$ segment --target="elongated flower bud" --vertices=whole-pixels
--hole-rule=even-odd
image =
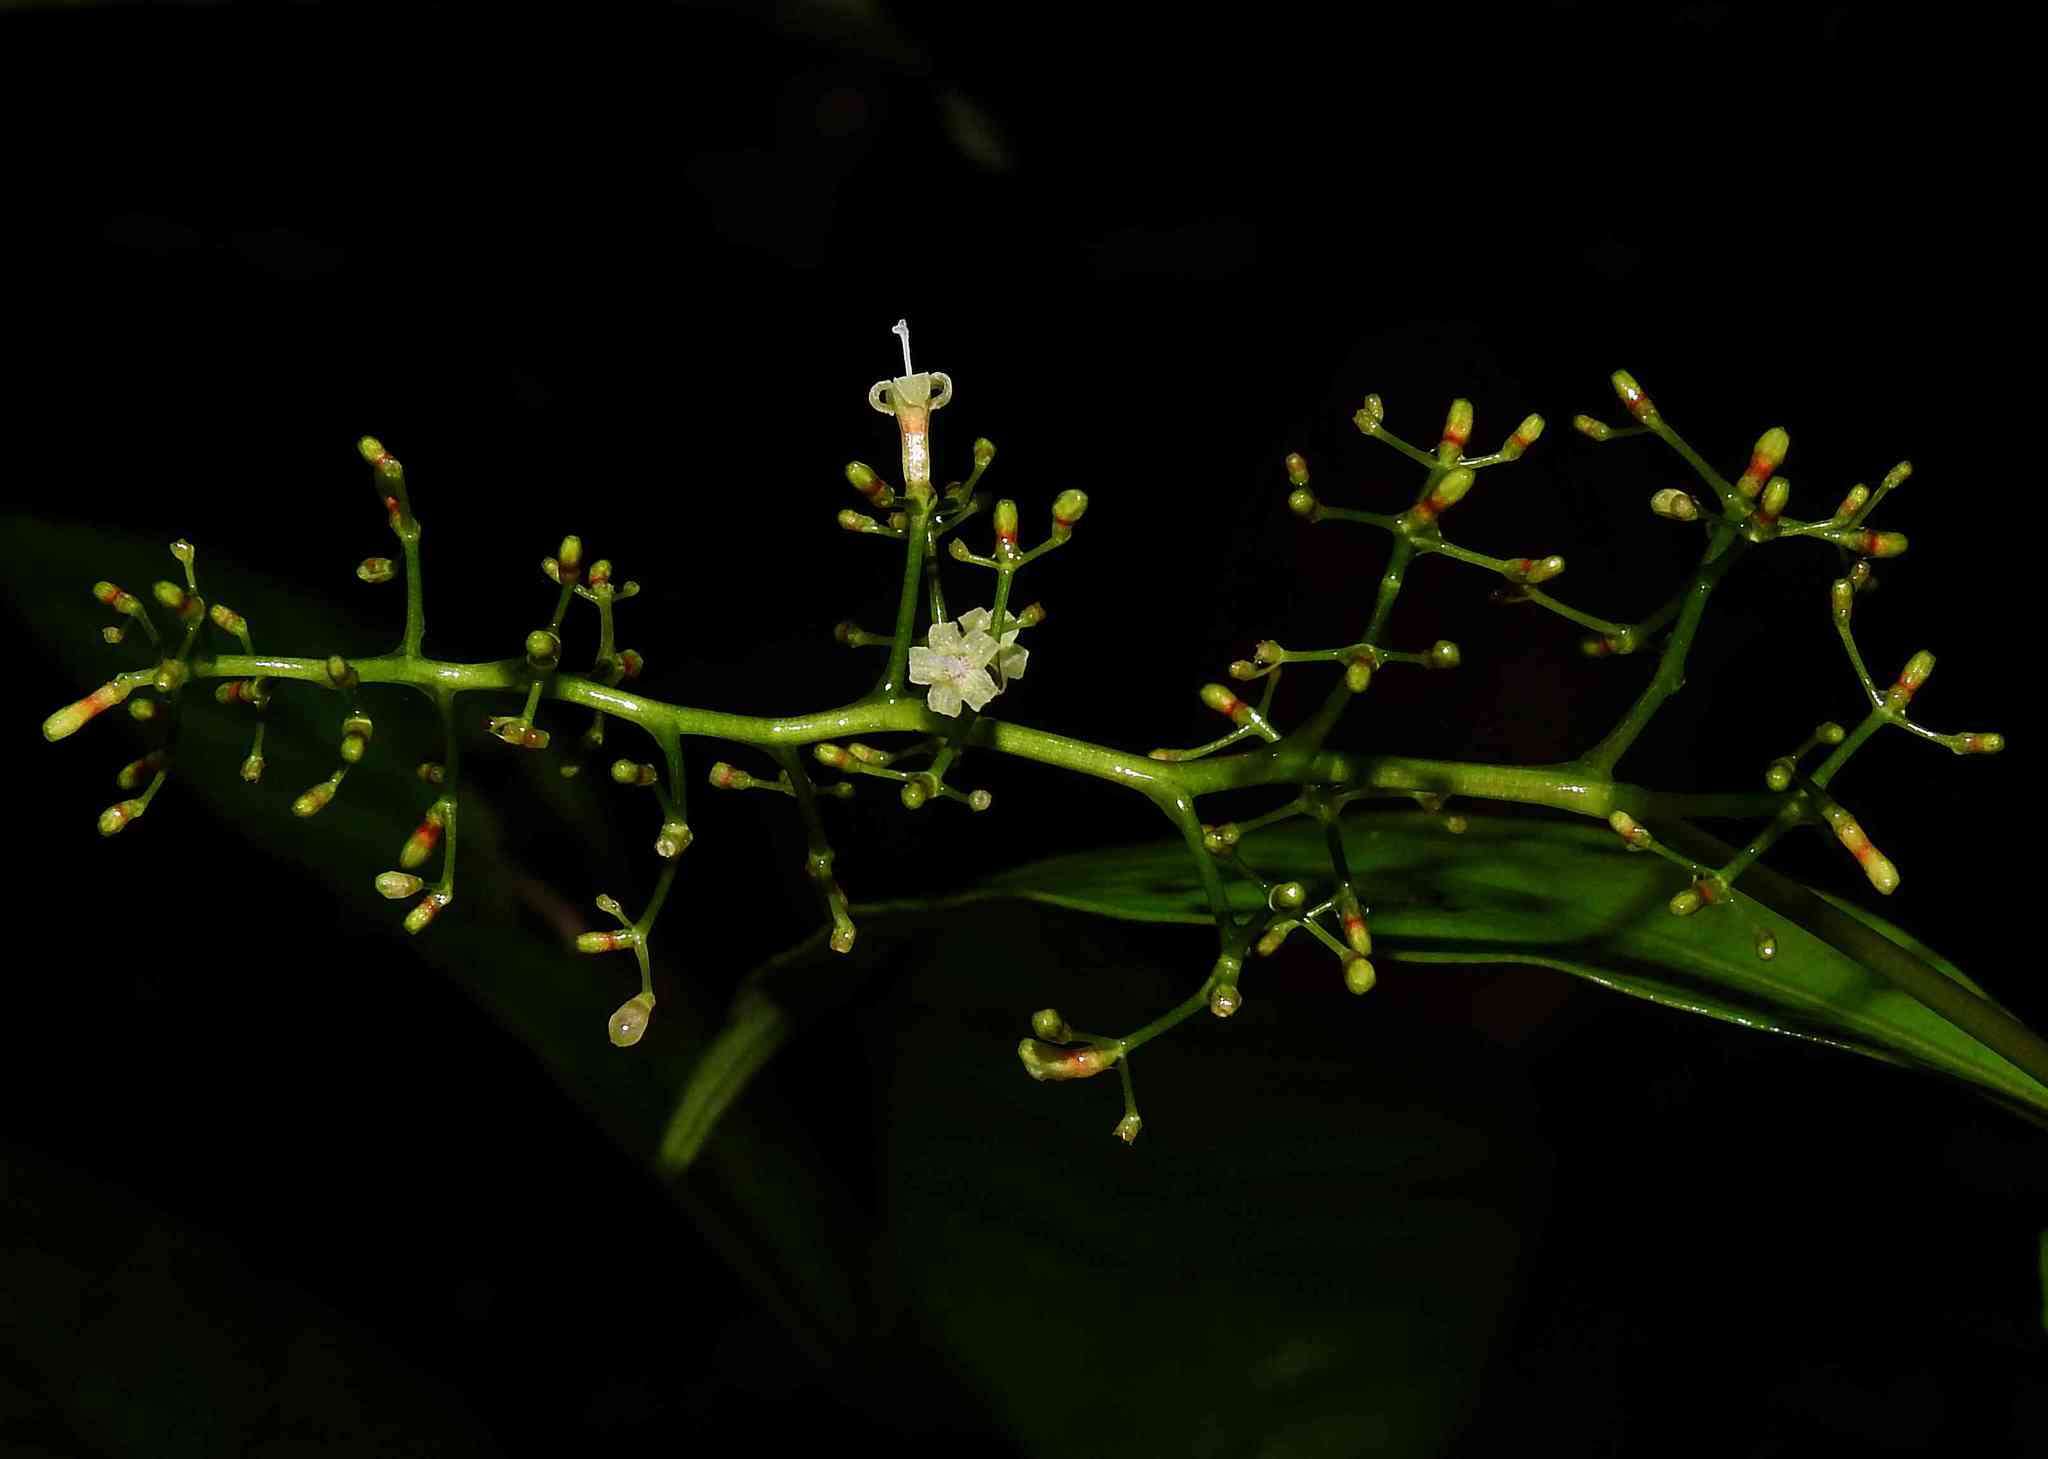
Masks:
[[[116,777],[117,788],[124,790],[134,790],[139,788],[168,762],[168,755],[165,750],[157,749],[123,767]]]
[[[168,581],[160,581],[154,583],[152,591],[159,604],[182,619],[189,619],[200,611],[199,601],[181,587]]]
[[[1212,683],[1204,685],[1200,691],[1202,702],[1212,710],[1231,719],[1234,724],[1243,726],[1251,722],[1257,713],[1251,705],[1234,694],[1226,687],[1220,684]]]
[[[209,618],[212,623],[223,631],[238,638],[247,637],[247,622],[243,616],[221,603],[214,603],[209,610]]]
[[[1542,434],[1546,424],[1542,415],[1532,413],[1525,418],[1511,435],[1500,451],[1501,458],[1506,461],[1517,461]]]
[[[1456,461],[1469,441],[1473,426],[1473,405],[1468,399],[1458,398],[1453,401],[1449,409],[1438,447],[1439,458],[1446,461]]]
[[[1088,495],[1079,489],[1069,488],[1059,493],[1054,500],[1052,511],[1052,532],[1055,537],[1063,538],[1071,534],[1073,528],[1086,513],[1089,503]]]
[[[308,789],[295,799],[291,808],[294,814],[302,818],[308,818],[317,814],[330,804],[338,790],[341,775],[338,771],[334,776]]]
[[[398,858],[400,866],[407,870],[415,869],[426,862],[440,842],[445,828],[446,814],[441,803],[428,809],[423,820],[403,844]]]
[[[1759,526],[1771,527],[1776,525],[1789,501],[1789,483],[1784,477],[1772,477],[1763,487],[1755,518]]]
[[[93,595],[101,603],[121,614],[134,614],[141,608],[140,602],[135,596],[106,580],[95,583]]]
[[[1560,555],[1552,555],[1541,559],[1521,558],[1507,560],[1505,575],[1510,581],[1527,585],[1537,585],[1555,578],[1565,570],[1565,561]]]
[[[98,818],[98,832],[104,837],[110,837],[120,832],[132,821],[141,817],[146,809],[146,805],[141,799],[128,799],[107,807]]]
[[[1904,710],[1932,672],[1935,665],[1935,656],[1930,652],[1923,650],[1913,654],[1885,696],[1885,707],[1895,713]]]
[[[1768,480],[1782,463],[1789,449],[1789,435],[1783,428],[1774,427],[1764,433],[1756,442],[1749,463],[1735,485],[1744,498],[1753,500],[1757,498]]]
[[[68,737],[101,713],[127,699],[133,686],[126,682],[118,680],[108,683],[72,704],[51,714],[43,723],[42,732],[46,740],[54,742]]]
[[[1625,371],[1615,371],[1610,378],[1616,394],[1632,416],[1641,424],[1650,425],[1658,422],[1660,418],[1653,403],[1632,375]]]
[[[993,526],[996,553],[1000,558],[1016,554],[1019,529],[1019,516],[1016,501],[1003,499],[997,502],[993,510]]]
[[[555,558],[558,580],[565,586],[580,582],[583,560],[583,545],[579,537],[571,535],[562,539]]]
[[[614,951],[629,950],[638,945],[641,939],[637,931],[629,928],[609,931],[587,931],[579,934],[576,940],[576,951],[586,954],[600,954]]]
[[[622,758],[614,762],[610,768],[611,778],[619,785],[637,787],[654,786],[660,777],[656,767],[648,763],[638,763]]]
[[[1631,851],[1644,851],[1654,843],[1651,834],[1626,812],[1618,810],[1609,815],[1609,825]]]
[[[427,894],[409,911],[403,922],[404,931],[415,936],[433,922],[453,898],[450,894],[437,891]]]
[[[1113,1068],[1118,1059],[1113,1049],[1090,1046],[1063,1048],[1028,1038],[1019,1043],[1018,1055],[1028,1074],[1035,1080],[1068,1080],[1092,1077]]]
[[[1858,823],[1843,807],[1826,801],[1820,806],[1821,813],[1841,843],[1856,860],[1873,887],[1882,894],[1888,895],[1898,888],[1900,877],[1895,867],[1869,840]]]
[[[1415,517],[1425,523],[1430,522],[1465,496],[1476,479],[1475,473],[1468,467],[1458,467],[1445,474],[1416,504],[1411,510]]]
[[[894,503],[895,494],[892,488],[864,463],[856,461],[846,464],[845,475],[848,483],[877,509],[886,509]]]
[[[1905,534],[1897,532],[1862,531],[1849,533],[1841,543],[1851,550],[1870,557],[1885,559],[1900,556],[1907,550],[1908,540]]]
[[[1572,423],[1575,430],[1597,442],[1604,442],[1610,439],[1613,433],[1612,427],[1587,414],[1577,414]]]
[[[1289,453],[1284,460],[1285,467],[1291,486],[1299,488],[1308,486],[1310,479],[1309,465],[1300,453]]]

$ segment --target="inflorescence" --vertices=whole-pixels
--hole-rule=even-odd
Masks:
[[[362,691],[381,683],[407,686],[434,702],[443,735],[439,758],[419,764],[421,818],[373,884],[385,898],[411,901],[402,926],[418,934],[454,902],[461,740],[477,727],[510,749],[547,753],[557,732],[542,725],[543,704],[590,712],[560,773],[571,777],[604,751],[611,722],[627,722],[652,740],[652,760],[612,759],[613,783],[654,799],[656,884],[637,918],[606,894],[594,903],[612,924],[575,939],[582,953],[632,952],[640,987],[609,1019],[612,1043],[638,1043],[654,1009],[651,932],[690,845],[685,739],[718,738],[767,755],[758,773],[720,758],[707,768],[714,789],[766,791],[793,802],[806,834],[805,862],[838,952],[851,951],[858,933],[819,807],[870,780],[888,781],[907,810],[946,800],[985,813],[991,793],[958,783],[959,767],[972,749],[1011,754],[1139,789],[1182,833],[1217,926],[1218,956],[1185,1001],[1122,1037],[1079,1033],[1051,1008],[1036,1013],[1018,1056],[1033,1079],[1066,1081],[1117,1070],[1125,1109],[1113,1132],[1128,1143],[1140,1132],[1129,1058],[1143,1044],[1202,1010],[1226,1019],[1240,1009],[1246,959],[1271,956],[1297,932],[1329,954],[1353,994],[1376,986],[1369,891],[1347,862],[1339,818],[1353,801],[1407,797],[1461,832],[1451,797],[1549,805],[1605,818],[1626,850],[1659,854],[1679,869],[1670,913],[1725,915],[1736,880],[1784,833],[1814,825],[1836,838],[1881,894],[1895,890],[1900,875],[1830,788],[1860,746],[1888,726],[1964,755],[2002,750],[1998,733],[1937,733],[1908,714],[1935,661],[1918,651],[1888,687],[1869,674],[1851,628],[1856,601],[1875,581],[1870,563],[1901,556],[1906,538],[1868,523],[1912,469],[1901,462],[1872,490],[1854,485],[1826,518],[1790,518],[1786,431],[1766,430],[1732,482],[1697,455],[1626,372],[1611,381],[1633,424],[1616,428],[1582,414],[1573,425],[1596,443],[1653,435],[1687,463],[1706,495],[1666,486],[1648,498],[1652,512],[1702,534],[1700,559],[1671,599],[1638,622],[1611,621],[1565,603],[1546,589],[1566,568],[1561,555],[1493,558],[1450,541],[1443,524],[1488,469],[1517,462],[1544,434],[1544,418],[1529,414],[1493,453],[1471,455],[1472,404],[1455,400],[1432,449],[1392,434],[1379,396],[1367,396],[1353,424],[1423,473],[1410,505],[1392,512],[1325,504],[1301,455],[1287,456],[1288,509],[1308,523],[1359,523],[1386,533],[1391,544],[1367,621],[1349,643],[1297,650],[1264,638],[1226,674],[1236,685],[1204,683],[1198,699],[1231,727],[1207,743],[1140,756],[995,719],[987,708],[1024,678],[1030,653],[1019,637],[1046,620],[1042,604],[1011,608],[1017,573],[1070,541],[1089,504],[1078,488],[1056,494],[1044,538],[1026,547],[1018,506],[981,488],[996,448],[978,438],[965,479],[934,485],[929,418],[953,399],[950,376],[911,369],[907,326],[900,323],[904,373],[873,385],[868,402],[897,425],[902,485],[858,461],[844,475],[867,509],[839,512],[841,529],[899,544],[904,559],[895,621],[887,632],[837,624],[838,643],[887,651],[873,690],[844,708],[789,720],[755,719],[661,702],[627,688],[644,670],[639,653],[618,647],[613,610],[640,590],[568,535],[540,568],[557,590],[549,617],[504,661],[459,665],[425,657],[418,523],[401,464],[373,437],[359,443],[401,558],[369,557],[355,571],[365,584],[405,583],[406,619],[395,651],[372,659],[259,657],[243,615],[200,597],[191,544],[172,543],[184,582],[158,581],[146,600],[104,581],[92,593],[118,620],[101,631],[110,644],[138,629],[150,659],[47,718],[44,737],[59,741],[116,704],[160,729],[162,743],[116,775],[124,797],[100,814],[100,832],[113,836],[144,815],[171,772],[185,692],[198,679],[254,723],[241,777],[253,785],[264,776],[264,712],[281,681],[308,681],[340,696],[335,771],[294,797],[295,815],[318,816],[365,755],[382,751]],[[1394,667],[1454,671],[1463,655],[1450,641],[1397,648],[1385,635],[1411,563],[1436,554],[1497,578],[1497,599],[1540,607],[1577,625],[1590,658],[1656,654],[1651,678],[1619,723],[1565,766],[1510,768],[1334,752],[1326,743],[1345,711]],[[1664,796],[1614,779],[1615,768],[1679,684],[1708,599],[1735,561],[1754,548],[1799,539],[1835,550],[1828,608],[1868,707],[1850,728],[1829,722],[1764,767],[1764,790],[1745,796]],[[1298,816],[1322,826],[1329,870],[1314,882],[1266,880],[1247,859],[1246,844],[1261,829]],[[1654,825],[1689,814],[1741,816],[1761,823],[1730,861],[1707,866],[1665,845]],[[1274,709],[1283,668],[1334,667],[1335,683],[1289,728]],[[1244,821],[1203,823],[1199,797],[1267,785],[1289,798]],[[940,579],[941,543],[952,561],[991,574],[987,602],[955,615]],[[563,623],[579,600],[597,616],[597,652],[581,673],[563,668]],[[466,720],[456,700],[469,692],[524,697],[516,712]],[[1232,911],[1224,878],[1252,883],[1260,909]],[[961,530],[986,513],[989,550],[975,552]],[[1755,928],[1756,955],[1773,958],[1776,941]]]

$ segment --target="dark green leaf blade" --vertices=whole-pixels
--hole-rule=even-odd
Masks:
[[[2032,1111],[2048,1114],[2048,1088],[1834,948],[1737,891],[1731,904],[1678,919],[1665,906],[1681,881],[1661,859],[1627,853],[1607,831],[1595,825],[1467,813],[1467,833],[1452,836],[1435,817],[1406,813],[1355,818],[1345,825],[1347,856],[1370,900],[1377,958],[1420,963],[1526,963],[1558,969],[1649,1001],[1771,1032],[1817,1041],[1951,1076]],[[1016,896],[1135,921],[1198,923],[1210,920],[1182,843],[1176,841],[1054,858],[1005,873],[981,888],[983,895]],[[1320,827],[1297,821],[1257,834],[1242,848],[1248,860],[1269,880],[1328,878]],[[1928,957],[1944,974],[1979,992],[1961,972],[1867,911],[1844,908],[1881,934]],[[1232,888],[1233,905],[1247,912],[1259,904],[1252,888],[1242,882]],[[1776,938],[1776,958],[1763,961],[1754,948],[1759,928]]]

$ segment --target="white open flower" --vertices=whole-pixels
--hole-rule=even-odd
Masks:
[[[963,702],[977,712],[1000,691],[987,666],[996,659],[1002,647],[985,630],[977,629],[962,634],[960,625],[950,622],[932,623],[928,633],[928,647],[913,647],[909,653],[908,673],[911,683],[929,686],[927,704],[934,712],[951,717],[958,716]]]
[[[1015,645],[1019,629],[1012,627],[1000,637],[995,662],[998,692],[1012,679],[1021,678],[1024,674],[1030,651]],[[991,625],[990,610],[977,608],[963,615],[960,621],[962,628],[971,633],[988,633]],[[1016,622],[1015,616],[1006,613],[1005,622]]]
[[[978,712],[1013,679],[1023,676],[1030,651],[1016,646],[1018,628],[1010,628],[999,640],[988,631],[993,617],[988,609],[976,608],[963,615],[958,622],[935,622],[928,631],[928,647],[914,647],[909,651],[908,674],[912,684],[928,686],[927,705],[935,712],[955,718],[963,704]],[[1014,623],[1017,619],[1006,613],[1004,621]]]

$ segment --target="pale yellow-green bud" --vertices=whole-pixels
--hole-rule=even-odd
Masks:
[[[1053,530],[1056,535],[1064,535],[1070,532],[1074,526],[1086,513],[1089,503],[1088,495],[1079,489],[1069,488],[1059,493],[1052,506]]]
[[[1063,1044],[1071,1039],[1071,1031],[1066,1022],[1056,1009],[1046,1008],[1034,1013],[1031,1020],[1033,1030],[1038,1038],[1048,1043]]]
[[[386,871],[376,876],[374,884],[380,895],[391,900],[403,900],[419,892],[423,885],[422,878],[406,872]]]
[[[612,1014],[608,1024],[608,1032],[611,1042],[618,1047],[630,1047],[639,1042],[644,1033],[655,1002],[653,994],[644,992],[630,999]]]

